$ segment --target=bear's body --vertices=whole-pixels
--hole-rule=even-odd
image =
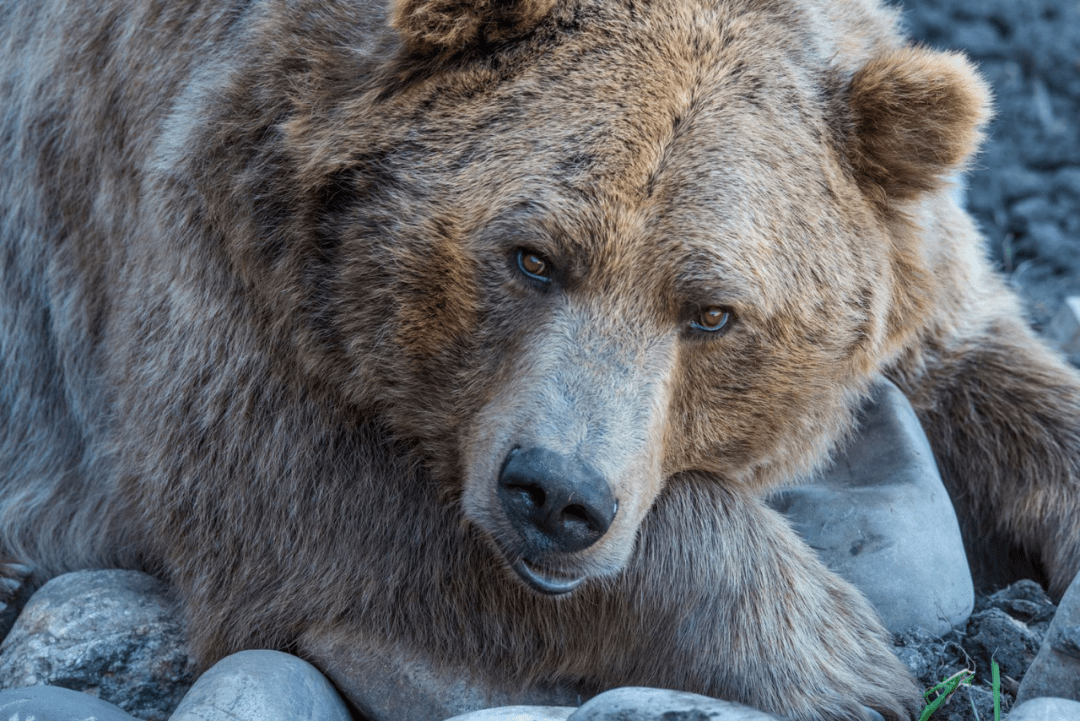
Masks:
[[[1080,379],[1025,328],[1015,298],[990,271],[971,222],[950,197],[947,180],[974,151],[987,102],[983,86],[962,58],[905,48],[892,12],[868,0],[552,0],[362,3],[345,0],[0,3],[0,375],[0,550],[39,569],[32,583],[69,568],[114,565],[151,569],[177,589],[203,663],[240,648],[282,647],[315,659],[338,682],[365,649],[380,649],[509,698],[526,686],[584,693],[625,684],[683,688],[806,719],[854,719],[862,702],[897,720],[912,715],[917,693],[862,596],[823,567],[760,497],[767,488],[816,468],[847,431],[865,389],[882,372],[897,381],[915,403],[952,489],[978,578],[992,584],[1020,568],[1043,570],[1053,591],[1062,592],[1080,563]]]

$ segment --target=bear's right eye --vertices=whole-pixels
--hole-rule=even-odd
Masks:
[[[550,265],[546,259],[538,253],[524,249],[519,249],[517,253],[517,264],[520,271],[529,278],[546,283],[552,282],[550,275],[551,271]]]

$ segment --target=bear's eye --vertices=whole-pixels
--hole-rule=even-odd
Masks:
[[[520,270],[527,276],[533,279],[547,283],[551,281],[550,274],[551,270],[550,265],[542,256],[537,253],[523,249],[519,249],[517,253],[517,263]]]
[[[723,307],[717,306],[711,306],[700,311],[696,319],[691,322],[691,327],[695,330],[713,333],[723,330],[729,326],[733,317],[731,311]]]

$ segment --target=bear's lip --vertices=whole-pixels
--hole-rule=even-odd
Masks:
[[[575,589],[584,581],[584,577],[573,578],[559,577],[552,572],[538,567],[523,558],[521,558],[512,564],[512,568],[525,583],[538,592],[548,595],[563,595],[569,593]]]

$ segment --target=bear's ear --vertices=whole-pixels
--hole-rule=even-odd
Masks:
[[[524,34],[536,26],[553,7],[557,0],[392,0],[391,24],[400,34],[411,52],[426,54],[451,54],[479,42],[496,42]]]
[[[905,47],[874,58],[852,76],[847,95],[851,122],[846,142],[848,156],[862,190],[879,204],[907,200],[939,186],[944,178],[962,167],[975,151],[982,137],[982,127],[990,115],[990,91],[970,62],[960,53],[937,52],[919,48]]]

